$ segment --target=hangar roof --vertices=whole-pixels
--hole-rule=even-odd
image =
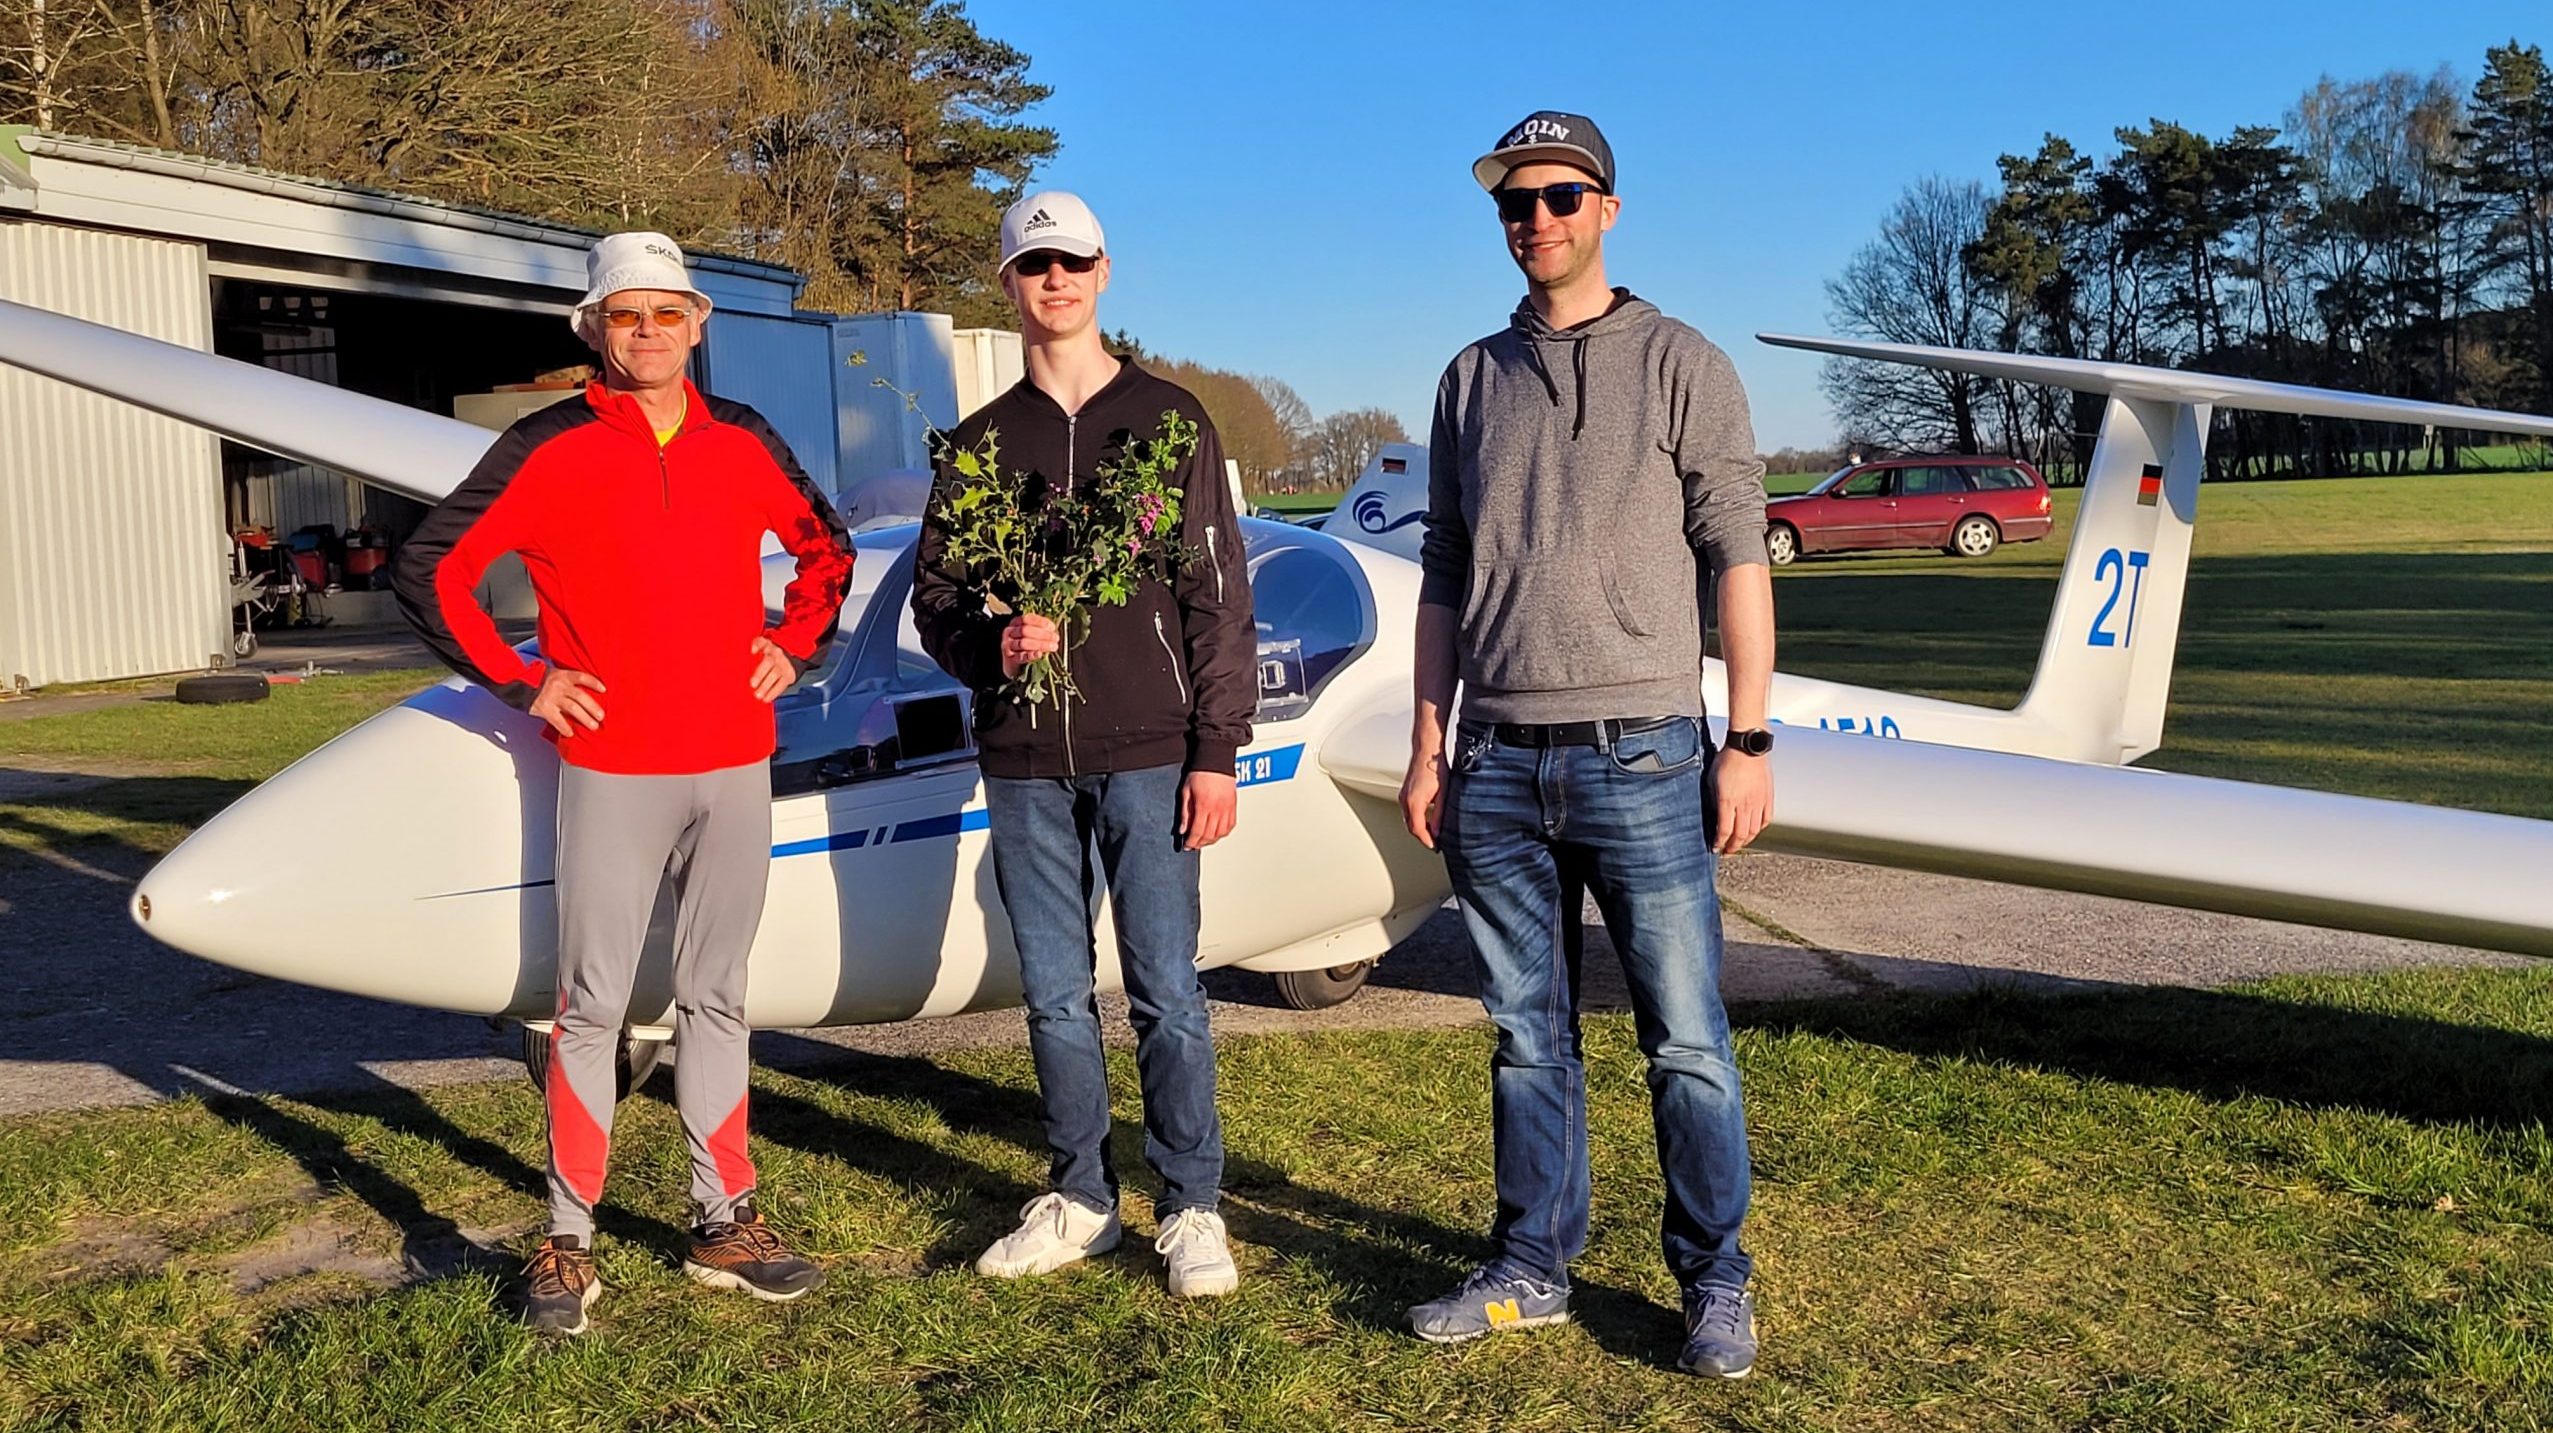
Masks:
[[[525,307],[565,309],[585,283],[585,252],[598,231],[458,204],[300,176],[137,145],[14,127],[0,127],[0,213],[206,243],[215,274],[420,292],[458,299],[502,297]],[[723,310],[786,315],[805,280],[784,266],[728,255],[692,251],[694,278]]]

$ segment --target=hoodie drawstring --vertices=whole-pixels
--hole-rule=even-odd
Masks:
[[[1575,411],[1571,436],[1574,442],[1583,433],[1586,417],[1586,341],[1582,338],[1568,341],[1573,353],[1573,375],[1576,387]],[[1525,346],[1528,364],[1543,383],[1552,406],[1559,407],[1560,399],[1556,384],[1543,361],[1540,343],[1528,340]]]
[[[1587,387],[1586,364],[1586,341],[1581,339],[1573,343],[1573,369],[1576,388],[1576,409],[1572,432],[1573,442],[1582,434],[1586,419],[1586,393]]]

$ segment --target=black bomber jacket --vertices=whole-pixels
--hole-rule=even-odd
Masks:
[[[975,450],[988,430],[996,434],[1000,465],[1054,488],[1089,482],[1130,443],[1159,434],[1163,413],[1174,410],[1199,425],[1199,441],[1172,481],[1182,489],[1182,536],[1197,558],[1177,574],[1157,568],[1123,606],[1092,604],[1089,631],[1067,642],[1066,659],[1081,698],[1031,707],[1006,690],[997,643],[1008,618],[988,611],[982,575],[949,570],[941,505],[957,478],[944,455],[936,463],[933,495],[916,548],[912,606],[922,644],[941,667],[975,691],[974,720],[982,770],[989,776],[1013,778],[1109,773],[1177,763],[1192,771],[1232,772],[1238,750],[1249,741],[1257,694],[1255,629],[1243,547],[1218,436],[1200,403],[1185,390],[1122,358],[1118,375],[1072,415],[1026,378],[960,423],[950,436],[955,449]]]

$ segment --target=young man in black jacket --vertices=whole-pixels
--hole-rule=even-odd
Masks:
[[[950,569],[945,510],[934,500],[917,545],[912,605],[922,642],[944,669],[971,687],[997,881],[1019,953],[1029,1032],[1052,1159],[1051,1189],[1024,1208],[1022,1225],[983,1254],[978,1270],[1002,1278],[1046,1273],[1118,1244],[1117,1182],[1106,1153],[1111,1113],[1095,1000],[1092,918],[1099,882],[1085,855],[1095,844],[1112,900],[1145,1108],[1145,1157],[1162,1182],[1157,1243],[1176,1295],[1226,1294],[1238,1283],[1218,1205],[1223,1156],[1207,1010],[1197,971],[1200,852],[1235,826],[1235,754],[1247,742],[1256,698],[1256,641],[1242,545],[1216,431],[1192,394],[1104,351],[1095,312],[1110,270],[1099,223],[1077,196],[1052,190],[1023,198],[1003,218],[1000,280],[1020,314],[1027,377],[957,427],[949,451],[972,451],[992,432],[1002,468],[1059,491],[1090,482],[1131,443],[1158,437],[1166,410],[1195,422],[1200,438],[1173,480],[1183,493],[1180,534],[1194,561],[1148,575],[1124,606],[1095,605],[1068,647],[1053,614],[1012,614],[989,606],[983,574]],[[1015,686],[1030,661],[1060,652],[1080,694],[1031,705]],[[944,456],[935,489],[944,499],[954,479]]]

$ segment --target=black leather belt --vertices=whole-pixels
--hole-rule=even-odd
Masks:
[[[1609,747],[1623,736],[1653,730],[1685,718],[1668,716],[1552,724],[1496,723],[1493,728],[1494,738],[1500,744],[1537,749],[1562,746]]]

